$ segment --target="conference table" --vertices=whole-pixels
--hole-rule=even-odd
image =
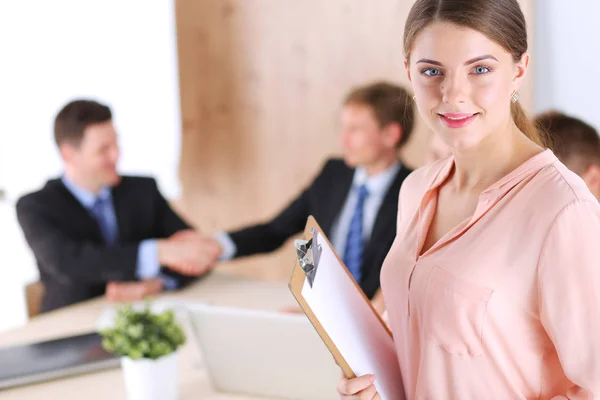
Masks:
[[[208,302],[212,304],[256,309],[279,310],[297,304],[287,288],[287,282],[254,280],[229,273],[216,271],[180,291],[160,294],[155,300],[201,302]],[[102,315],[114,305],[101,298],[97,298],[35,317],[24,326],[0,333],[0,347],[10,345],[40,341],[95,330]],[[120,367],[26,386],[0,391],[0,399],[5,400],[19,400],[55,398],[60,399],[84,399],[88,400],[101,399],[126,399],[124,383]],[[213,390],[208,374],[204,366],[200,350],[190,330],[189,324],[183,323],[188,339],[180,351],[179,368],[180,399],[227,400],[267,400],[263,398],[218,392]]]

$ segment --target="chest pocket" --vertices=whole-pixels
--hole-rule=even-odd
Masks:
[[[432,343],[441,347],[450,354],[478,356],[482,354],[482,338],[484,321],[488,302],[492,294],[493,290],[470,283],[441,268],[435,266],[432,270],[428,280],[425,299],[424,332],[427,340]]]

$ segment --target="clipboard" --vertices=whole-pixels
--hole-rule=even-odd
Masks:
[[[375,385],[383,400],[406,400],[400,370],[393,341],[392,333],[373,307],[340,258],[314,218],[310,216],[306,224],[303,240],[295,240],[296,261],[288,287],[301,308],[329,350],[347,378],[352,378],[366,374],[376,374]]]

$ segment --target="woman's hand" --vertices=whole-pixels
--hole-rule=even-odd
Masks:
[[[375,375],[364,375],[360,377],[348,379],[344,376],[342,378],[339,382],[337,390],[340,395],[340,400],[381,400],[381,396],[377,392],[374,383],[375,379]]]

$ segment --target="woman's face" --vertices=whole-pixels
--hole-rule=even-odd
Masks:
[[[417,107],[426,124],[448,145],[454,149],[464,149],[474,147],[492,133],[507,129],[512,120],[510,113],[510,97],[513,91],[519,88],[527,68],[528,54],[524,54],[519,62],[515,63],[511,54],[500,45],[478,31],[446,22],[435,22],[425,28],[417,35],[406,66],[416,98]]]

